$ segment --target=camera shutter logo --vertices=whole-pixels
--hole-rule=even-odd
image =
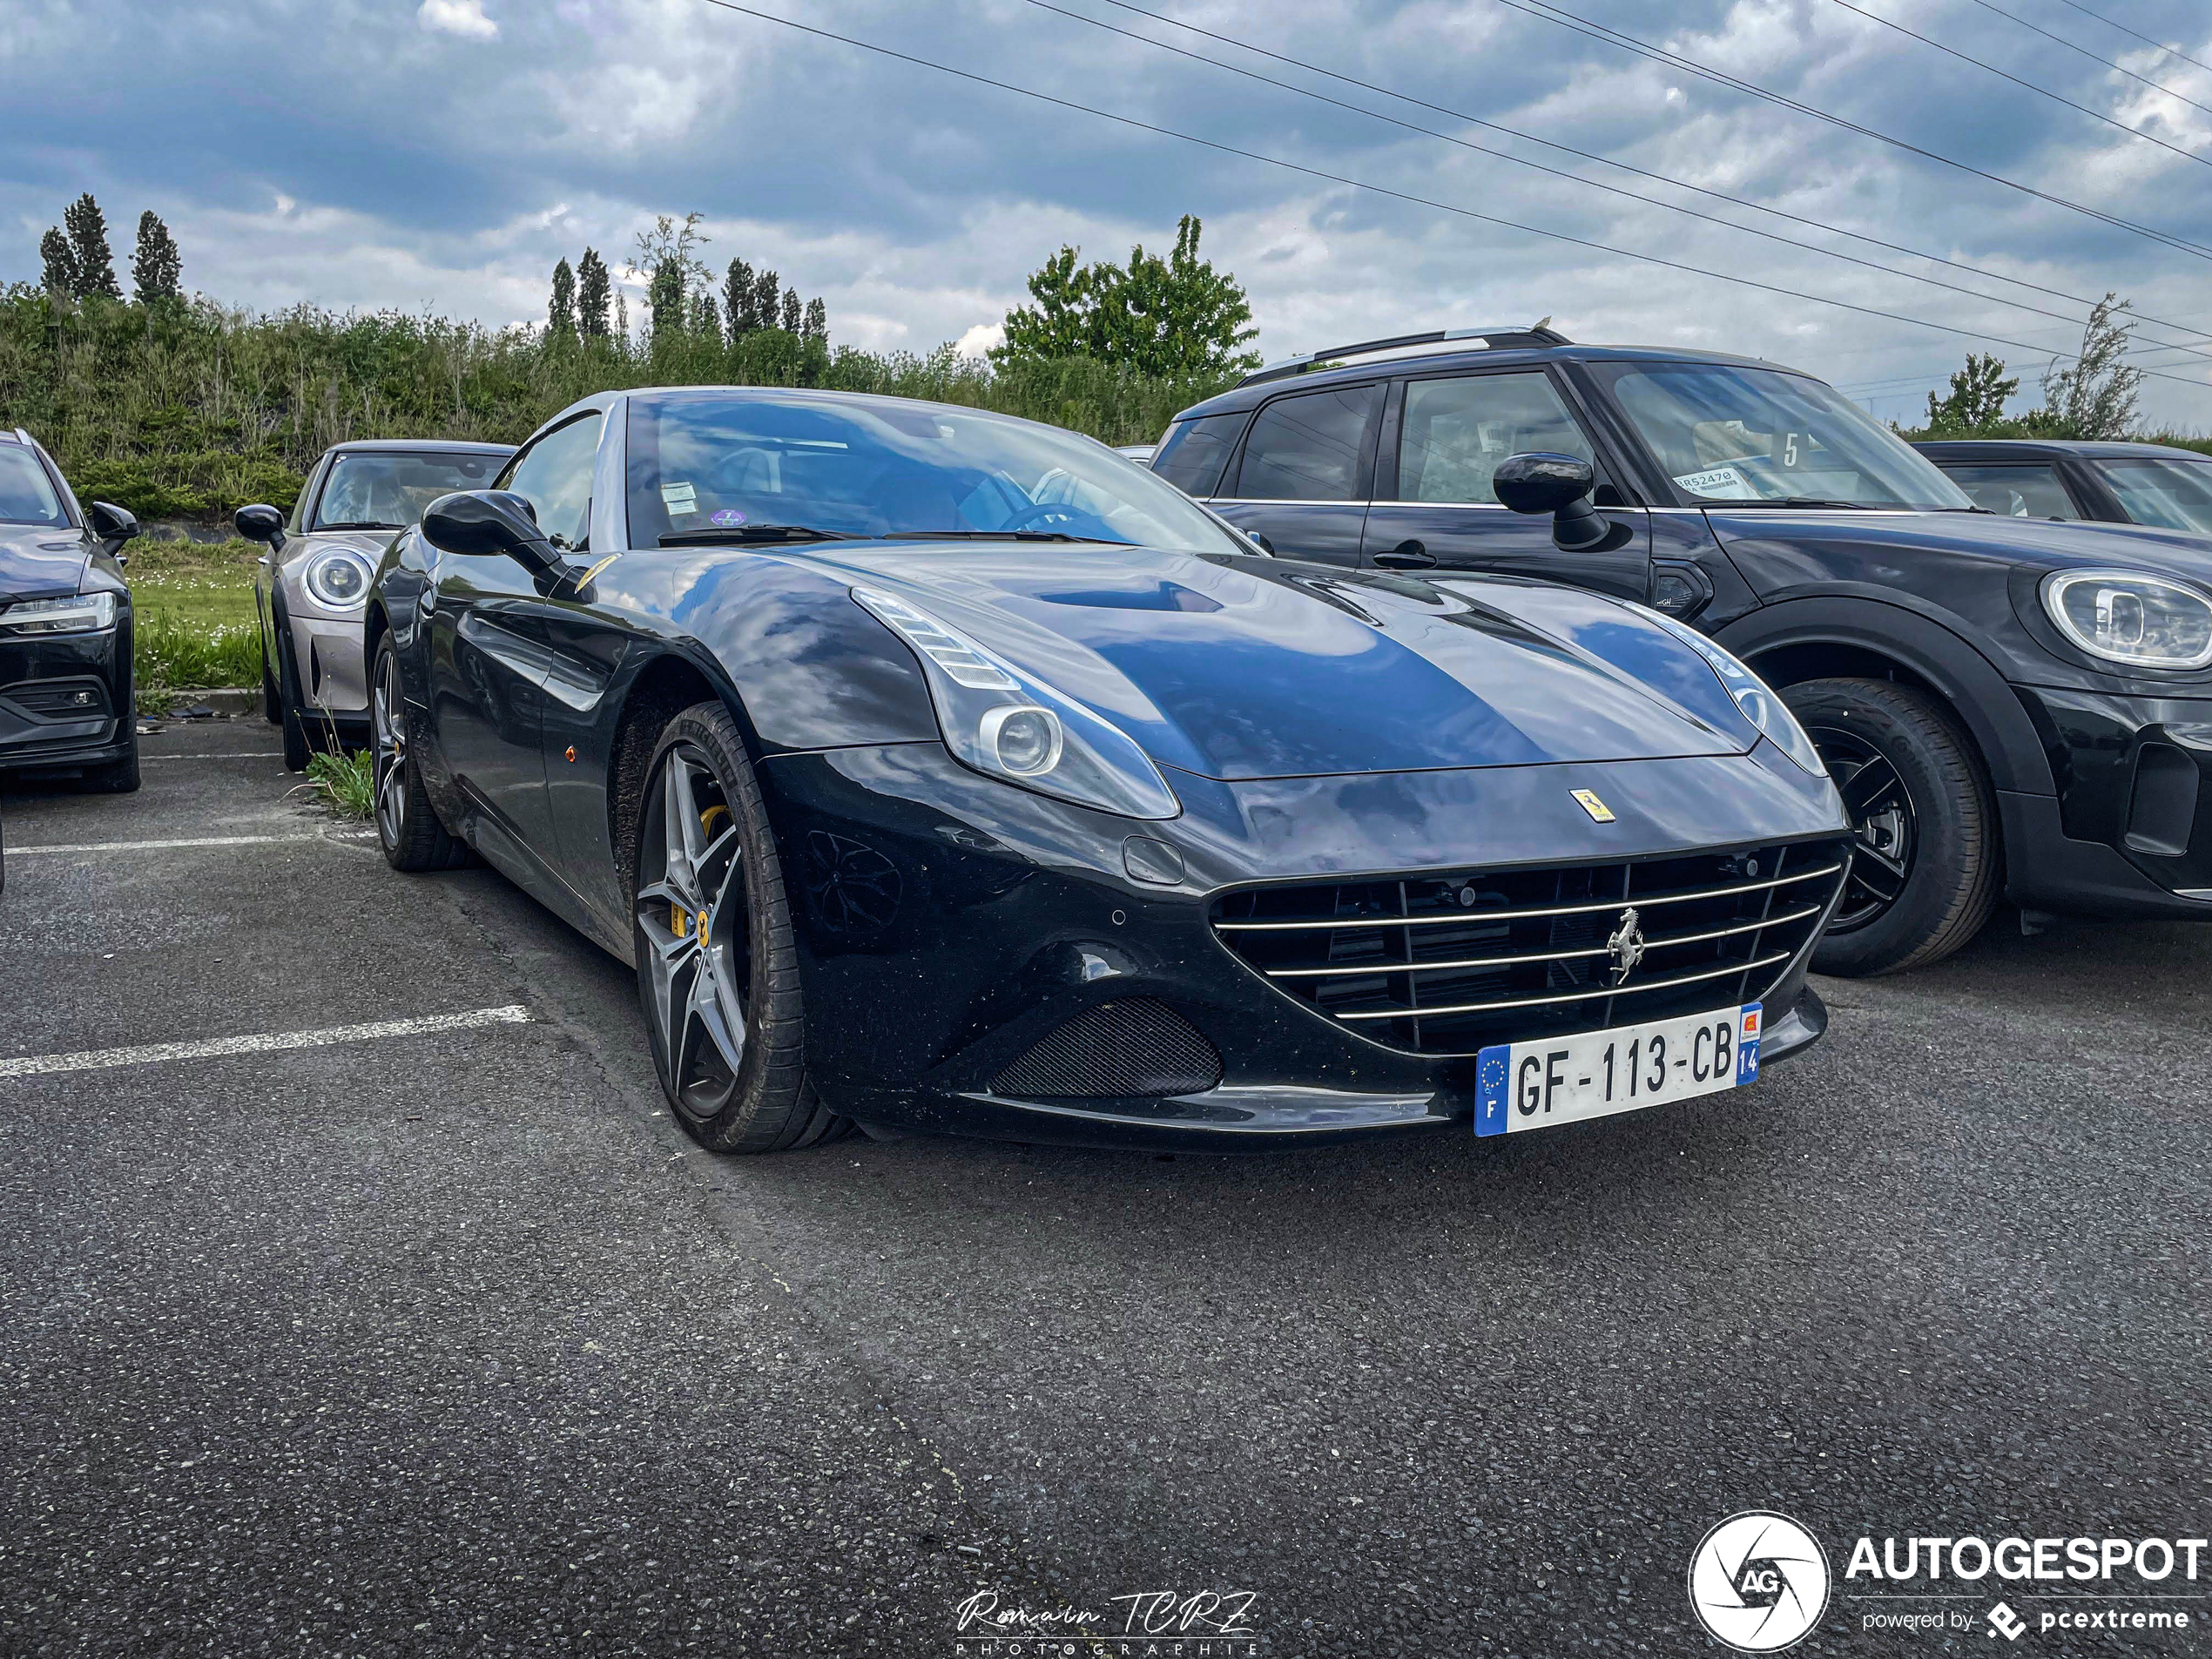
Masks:
[[[1824,1613],[1830,1596],[1831,1572],[1824,1550],[1810,1532],[1791,1519],[1772,1512],[1750,1511],[1730,1516],[1709,1531],[1692,1554],[1689,1574],[1689,1599],[1700,1622],[1716,1641],[1738,1652],[1761,1654],[1779,1651],[1795,1644],[1812,1630]]]

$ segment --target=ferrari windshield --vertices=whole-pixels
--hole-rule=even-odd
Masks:
[[[503,463],[501,455],[460,453],[388,453],[348,451],[335,458],[320,496],[310,531],[344,529],[401,529],[416,523],[428,503],[448,493],[485,488]]]
[[[1946,475],[1885,427],[1823,383],[1797,374],[1723,363],[1656,362],[1593,363],[1592,370],[1610,381],[1617,403],[1677,488],[1692,502],[1970,510],[1973,502]]]
[[[2090,463],[2119,497],[2132,521],[2138,524],[2212,536],[2212,461],[2151,457],[2095,460]]]
[[[720,531],[732,543],[772,540],[786,528],[843,536],[1098,542],[1216,552],[1251,552],[1180,492],[1099,442],[1070,432],[966,408],[894,399],[849,399],[800,394],[715,392],[635,399],[630,408],[627,455],[630,534],[633,546],[713,540]]]

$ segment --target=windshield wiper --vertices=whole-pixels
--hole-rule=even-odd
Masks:
[[[664,547],[698,545],[738,545],[759,543],[816,542],[845,539],[865,539],[861,535],[800,525],[767,524],[746,524],[672,530],[662,533],[658,543]]]
[[[1096,542],[1102,539],[1095,536],[1081,536],[1064,532],[1034,530],[958,529],[954,530],[903,530],[887,533],[884,539],[974,539],[1065,543]],[[1108,543],[1111,545],[1128,545],[1121,543]]]
[[[364,530],[400,529],[407,527],[401,525],[378,522],[356,521],[353,522],[320,522],[314,527],[315,532],[339,530]]]

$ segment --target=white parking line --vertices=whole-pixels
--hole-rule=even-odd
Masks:
[[[77,853],[159,850],[361,840],[372,838],[375,832],[365,830],[320,833],[152,840],[95,843],[10,846],[6,850],[10,857],[51,853]]]
[[[514,1006],[288,1033],[265,1034],[0,1060],[0,1079],[326,1046],[489,1026],[529,1022],[532,1016],[524,1006]]]
[[[266,751],[223,752],[198,752],[171,753],[141,753],[141,763],[150,763],[158,761],[247,759],[276,760],[281,759],[280,751]]]

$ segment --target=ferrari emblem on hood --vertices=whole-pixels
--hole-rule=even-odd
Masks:
[[[1586,789],[1575,789],[1571,792],[1573,798],[1595,822],[1602,824],[1615,821],[1616,816],[1595,792]]]

